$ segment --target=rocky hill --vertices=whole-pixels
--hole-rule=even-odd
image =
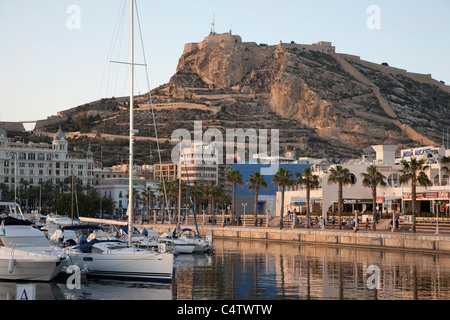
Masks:
[[[364,61],[354,56],[335,53],[335,48],[328,42],[321,42],[312,45],[290,44],[269,45],[243,42],[238,35],[212,33],[201,42],[186,44],[184,52],[178,63],[177,71],[168,83],[152,91],[152,100],[156,116],[158,133],[161,138],[170,138],[171,133],[178,128],[193,129],[194,121],[201,120],[204,129],[217,128],[224,133],[227,128],[258,129],[279,129],[282,151],[296,151],[297,156],[350,158],[361,154],[363,149],[376,144],[393,144],[410,147],[425,144],[438,145],[442,140],[442,130],[450,126],[450,87],[425,75],[415,74],[399,69]],[[64,125],[63,129],[113,137],[128,135],[128,115],[126,98],[118,99],[105,99],[60,113],[61,121],[43,122],[37,127],[38,131],[53,131],[58,126]],[[148,94],[136,98],[135,126],[139,129],[142,138],[154,135],[149,128],[152,118]]]

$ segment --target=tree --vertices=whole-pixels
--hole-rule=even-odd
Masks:
[[[232,170],[227,173],[226,178],[226,182],[231,183],[232,183],[233,187],[232,202],[232,224],[234,224],[236,217],[236,208],[235,204],[236,192],[236,187],[238,184],[241,188],[243,186],[242,177],[242,176],[239,171],[240,170]]]
[[[128,212],[128,214],[132,214],[133,222],[135,224],[136,210],[139,206],[141,203],[142,199],[140,195],[138,190],[134,188],[132,188],[133,204],[133,208],[129,208],[129,210],[132,212]],[[130,199],[129,196],[130,198],[129,191],[126,196],[127,199]]]
[[[297,184],[305,186],[306,190],[306,194],[307,214],[307,228],[311,227],[310,226],[310,194],[311,190],[316,189],[318,188],[320,183],[319,180],[319,176],[313,174],[311,168],[305,168],[302,170],[303,174],[303,175],[298,172],[296,173],[297,177]]]
[[[281,216],[280,225],[280,229],[284,228],[283,227],[284,209],[284,196],[286,187],[293,185],[293,180],[291,180],[292,173],[290,171],[283,168],[280,168],[277,172],[272,179],[272,182],[276,185],[281,189],[281,210],[280,214]]]
[[[194,182],[192,185],[191,192],[193,204],[193,207],[196,215],[197,214],[199,213],[197,206],[198,208],[198,203],[202,201],[204,197],[204,186],[200,184],[196,181],[194,181]]]
[[[405,160],[401,161],[402,168],[399,172],[400,174],[399,181],[401,184],[410,182],[411,184],[412,215],[413,225],[413,232],[416,233],[416,222],[415,220],[417,212],[416,207],[416,190],[417,186],[424,186],[425,188],[432,185],[432,183],[429,179],[425,172],[425,170],[429,169],[429,165],[425,165],[425,159],[418,160],[412,157],[409,163]]]
[[[372,211],[373,230],[376,230],[375,216],[376,214],[376,205],[377,191],[376,189],[378,185],[387,186],[385,181],[386,177],[381,173],[380,173],[375,165],[372,165],[366,168],[367,173],[361,173],[362,179],[363,177],[362,184],[364,187],[368,187],[372,189],[372,202],[373,206]]]
[[[150,207],[153,213],[154,202],[155,204],[156,197],[155,193],[151,190],[151,186],[147,186],[147,187],[143,192],[142,190],[141,195],[143,199],[146,206],[147,218],[149,222],[150,220]]]
[[[250,177],[250,178],[247,182],[249,185],[248,189],[251,190],[255,190],[255,201],[254,206],[255,226],[257,226],[257,216],[258,198],[259,190],[261,187],[268,190],[268,186],[266,181],[265,180],[263,175],[262,175],[258,172],[253,172],[253,173]]]
[[[338,217],[339,229],[342,229],[341,216],[342,218],[343,196],[343,186],[348,185],[352,183],[350,170],[339,165],[335,167],[330,169],[330,174],[328,178],[328,184],[338,184]]]
[[[220,186],[217,185],[215,181],[212,181],[212,182],[204,186],[204,193],[206,198],[209,199],[210,203],[210,214],[215,214],[215,203],[214,205],[215,200],[219,197],[221,191]]]

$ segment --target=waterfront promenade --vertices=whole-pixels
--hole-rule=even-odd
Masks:
[[[278,227],[252,226],[223,226],[220,224],[198,224],[200,236],[210,235],[214,238],[225,238],[247,240],[274,241],[291,243],[296,244],[309,244],[335,246],[356,247],[389,250],[403,250],[428,253],[450,254],[450,231],[443,231],[438,234],[433,231],[404,232],[400,231],[392,232],[387,228],[379,228],[375,231],[367,229],[363,226],[356,232],[353,230],[339,230],[337,226],[334,228],[327,226],[323,229],[315,227],[308,229],[302,226],[293,228],[287,224],[282,230]],[[136,223],[135,227],[142,231],[144,228],[156,230],[160,234],[169,231],[173,231],[176,226],[174,223],[170,224],[144,224]],[[104,220],[81,218],[85,222],[110,222],[110,220]],[[190,228],[195,230],[195,225],[187,224],[182,224],[180,228]]]

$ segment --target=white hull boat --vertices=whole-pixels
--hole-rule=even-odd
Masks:
[[[210,242],[211,244],[211,239],[210,235],[206,240],[200,238],[192,229],[187,228],[182,230],[178,236],[178,241],[183,241],[190,245],[193,245],[194,247],[193,253],[204,253],[210,251],[212,248]]]
[[[25,281],[51,281],[61,270],[65,264],[66,257],[63,251],[58,247],[51,244],[42,232],[32,227],[30,222],[16,219],[10,218],[2,218],[2,223],[0,233],[1,244],[0,249],[0,279],[4,280]]]
[[[89,276],[103,278],[138,281],[170,282],[172,278],[174,257],[172,253],[145,250],[130,246],[120,240],[113,238],[99,228],[91,234],[85,242],[77,245],[65,248],[65,251],[69,257],[70,263],[78,266],[81,270],[85,270]],[[62,231],[73,229],[82,229],[84,226],[76,226],[72,227],[63,227]],[[95,227],[88,226],[89,230]]]
[[[173,248],[174,252],[178,254],[190,254],[194,253],[195,247],[195,245],[189,243],[183,240],[178,240],[180,239],[173,238],[172,232],[167,232],[163,234],[158,238],[159,243],[163,243],[170,248]]]

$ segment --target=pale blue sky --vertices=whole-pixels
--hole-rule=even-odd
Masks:
[[[244,41],[274,45],[282,41],[308,44],[320,41],[331,41],[338,52],[359,55],[362,59],[377,63],[387,62],[392,66],[420,73],[431,73],[434,78],[450,84],[450,0],[413,1],[347,0],[340,1],[324,0],[315,1],[269,0],[226,0],[174,0],[160,1],[140,0],[138,6],[143,32],[144,46],[150,74],[150,83],[152,88],[168,82],[174,72],[186,42],[201,42],[209,32],[214,14],[216,21],[216,33],[228,32],[232,27],[232,32],[241,36]],[[129,14],[126,0],[0,0],[0,121],[32,121],[45,118],[56,113],[106,96],[122,96],[128,94],[128,67],[107,63],[111,59],[128,60]],[[380,10],[380,29],[369,29],[366,23],[370,16],[366,9],[375,4]],[[73,4],[79,8],[80,29],[69,29],[66,22],[73,15],[66,10]],[[138,67],[137,74],[137,92],[145,93],[147,89],[143,69]],[[142,62],[142,51],[139,44],[136,48],[136,62]],[[117,39],[112,55],[110,49],[115,35]],[[116,25],[122,20],[121,31],[115,33]],[[125,8],[123,20],[120,9]]]

